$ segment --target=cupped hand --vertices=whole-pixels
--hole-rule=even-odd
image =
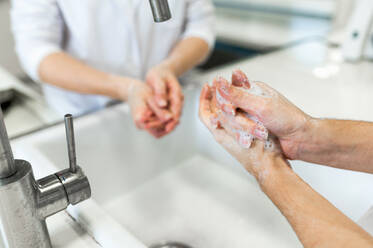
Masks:
[[[266,84],[261,82],[253,82],[249,81],[246,75],[241,71],[235,71],[232,76],[232,82],[230,85],[226,80],[219,79],[217,85],[217,91],[222,99],[227,102],[224,111],[234,111],[240,109],[255,117],[274,135],[278,138],[282,149],[286,157],[294,160],[297,156],[297,149],[304,132],[311,117],[306,114],[294,105],[281,94]],[[247,129],[254,130],[254,137],[256,128],[258,128],[255,122],[247,123]]]
[[[216,119],[219,114],[215,112],[216,107],[213,100],[215,92],[211,87],[206,84],[203,88],[200,97],[199,116],[201,120],[214,136],[215,140],[219,143],[234,157],[245,167],[245,169],[259,180],[263,180],[266,174],[271,167],[276,166],[276,161],[279,159],[284,160],[282,153],[276,138],[271,137],[266,141],[255,139],[249,148],[244,148],[239,144],[235,138],[235,134],[230,131],[229,123],[220,123],[216,125]]]
[[[136,125],[139,129],[143,129],[147,131],[152,135],[157,138],[159,138],[167,134],[170,131],[167,128],[169,124],[172,120],[172,115],[168,111],[158,107],[158,105],[153,102],[154,96],[152,90],[149,86],[140,81],[133,80],[128,90],[128,103],[130,107],[132,117]]]

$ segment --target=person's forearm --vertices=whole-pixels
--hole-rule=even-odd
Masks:
[[[316,192],[293,172],[283,159],[279,158],[275,162],[276,164],[266,174],[266,179],[258,180],[264,193],[269,197],[287,219],[295,231],[305,248],[328,247],[357,247],[364,248],[373,247],[373,237],[366,232],[342,213],[324,198]]]
[[[297,159],[315,163],[327,165],[339,168],[365,172],[373,173],[373,123],[356,121],[333,120],[321,119],[311,119],[307,125],[304,132],[305,134],[301,139],[298,145]]]
[[[177,76],[181,76],[185,72],[192,68],[204,60],[208,54],[209,48],[207,42],[199,38],[195,37],[191,37],[180,41],[171,52],[167,59],[162,63],[169,67]]]
[[[126,100],[126,88],[127,92],[130,86],[131,80],[115,76],[95,69],[91,67],[63,52],[55,53],[48,56],[41,62],[38,70],[41,81],[61,88],[79,93],[85,94],[104,95],[115,99]],[[121,84],[119,90],[118,84]]]

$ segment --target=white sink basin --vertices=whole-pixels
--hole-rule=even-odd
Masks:
[[[254,181],[223,149],[219,147],[197,118],[197,105],[199,90],[188,90],[186,94],[186,105],[182,123],[174,133],[164,139],[156,140],[145,133],[136,130],[129,115],[126,105],[120,105],[95,114],[77,119],[75,123],[78,162],[84,169],[90,180],[93,192],[92,200],[68,209],[70,213],[87,228],[103,247],[117,247],[118,242],[132,244],[130,247],[142,247],[165,241],[177,241],[199,248],[286,247],[302,247],[286,220],[260,190]],[[312,185],[343,210],[351,215],[361,215],[372,205],[369,197],[373,188],[371,176],[360,173],[354,173],[322,167],[305,165],[301,162],[295,162],[295,168]],[[64,168],[68,165],[64,128],[62,124],[14,141],[12,145],[18,158],[24,158],[31,161],[38,177],[54,170]],[[348,184],[348,189],[338,186]]]
[[[120,240],[121,232],[126,230],[147,246],[164,241],[176,241],[188,244],[195,248],[258,247],[300,247],[300,244],[288,223],[265,196],[250,176],[223,150],[216,143],[197,118],[197,103],[199,90],[189,90],[186,95],[186,107],[181,124],[173,134],[161,140],[155,140],[146,133],[136,130],[125,105],[117,106],[94,115],[83,117],[75,121],[75,129],[78,161],[90,179],[93,194],[92,200],[69,209],[72,215],[78,219],[94,236],[99,235],[98,241],[106,243],[106,234],[113,239]],[[32,162],[37,178],[56,169],[50,167],[45,170],[45,164],[52,164],[59,169],[66,167],[68,163],[63,125],[59,125],[15,141],[12,144],[18,158],[24,158]],[[97,219],[98,210],[101,218],[111,218],[106,228],[92,227]],[[118,235],[113,235],[114,228]],[[115,227],[109,226],[115,222]]]

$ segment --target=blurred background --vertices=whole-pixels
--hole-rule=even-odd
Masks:
[[[193,72],[198,73],[253,56],[266,53],[301,42],[307,39],[318,37],[326,37],[331,33],[338,0],[214,0],[217,17],[216,23],[217,39],[215,50],[207,62]],[[36,83],[29,79],[21,67],[14,51],[14,44],[11,32],[9,16],[10,0],[0,0],[0,97],[1,105],[5,113],[5,118],[10,136],[15,137],[57,122],[62,118],[49,109],[43,100],[40,88]]]

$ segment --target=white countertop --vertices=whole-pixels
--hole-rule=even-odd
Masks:
[[[321,36],[326,37],[329,31],[331,25],[330,20],[324,19],[305,17],[300,16],[269,13],[250,11],[243,11],[224,9],[219,9],[215,10],[217,14],[215,27],[216,29],[218,41],[249,48],[254,49],[264,50],[281,47],[292,43],[301,41],[311,37]]]
[[[25,95],[29,97],[37,97],[37,94],[24,85],[20,80],[15,77],[6,70],[4,68],[0,67],[0,91],[5,90],[13,89],[19,92],[20,93]]]
[[[50,124],[63,119],[63,116],[57,116],[46,104],[41,94],[25,84],[10,73],[0,66],[0,91],[14,90],[17,99],[15,100],[4,115],[5,122],[7,126],[9,138],[26,133],[32,130],[37,129],[47,124]],[[27,118],[27,122],[23,121]]]

